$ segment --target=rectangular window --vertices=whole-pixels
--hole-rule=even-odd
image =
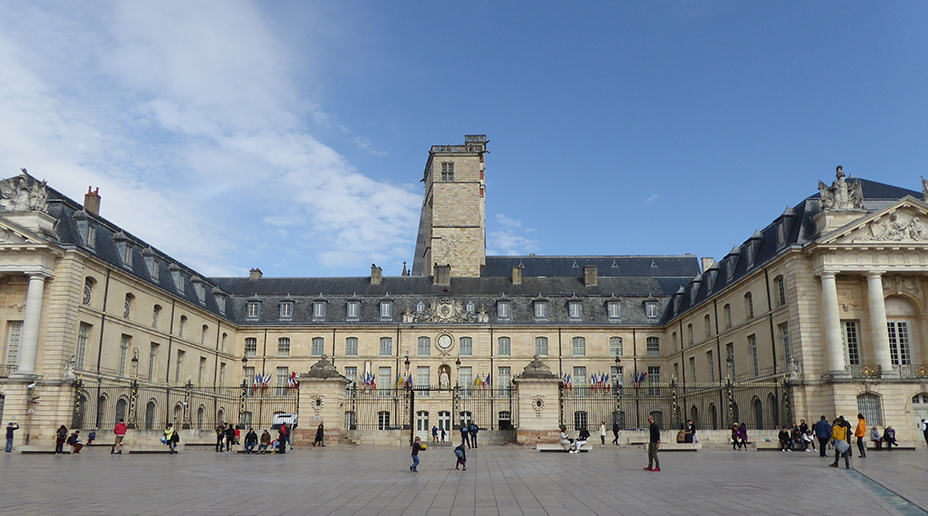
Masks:
[[[347,320],[358,320],[359,318],[360,306],[360,302],[356,301],[349,301],[347,304]]]
[[[726,329],[732,329],[732,315],[731,306],[727,303],[723,308],[723,312],[725,319],[726,325]]]
[[[504,320],[508,320],[510,317],[510,301],[498,301],[497,304],[497,313],[498,319]]]
[[[621,312],[620,303],[616,301],[612,301],[607,303],[608,318],[612,320],[616,320],[621,318]]]
[[[858,334],[858,325],[857,321],[842,321],[842,329],[844,340],[845,361],[847,365],[860,365],[859,341]]]
[[[447,162],[441,164],[441,175],[442,181],[454,181],[454,163]]]
[[[548,356],[548,339],[545,337],[536,337],[535,342],[535,354],[542,356]]]
[[[572,301],[568,303],[569,315],[570,320],[582,320],[582,306],[581,302],[577,301]]]
[[[788,321],[779,325],[778,324],[778,328],[785,360],[784,362],[788,364],[791,355],[789,329]]]
[[[504,395],[509,393],[511,388],[511,367],[505,366],[499,366],[498,370],[496,382],[498,387],[498,392]]]
[[[313,303],[313,319],[318,321],[319,320],[324,320],[326,312],[326,302],[322,301],[317,301]]]
[[[751,292],[747,292],[744,297],[746,319],[750,320],[754,318],[753,296]]]
[[[705,333],[706,339],[711,338],[712,335],[711,318],[708,314],[704,318]]]
[[[324,339],[320,337],[316,337],[312,339],[311,350],[311,355],[315,357],[323,356],[324,350]]]
[[[784,277],[780,276],[775,279],[777,294],[777,305],[782,306],[786,305],[786,299],[785,282]]]
[[[429,356],[431,347],[430,341],[430,337],[419,337],[418,340],[417,352],[418,356]]]
[[[393,305],[392,301],[382,301],[380,304],[380,316],[381,320],[392,320],[393,316]]]
[[[130,346],[132,336],[124,334],[121,337],[120,349],[119,354],[119,360],[117,368],[117,375],[121,377],[126,377],[126,370],[125,372],[128,350]]]
[[[203,385],[203,380],[206,374],[207,359],[204,357],[200,357],[198,371],[198,378],[197,385]]]
[[[715,365],[713,352],[711,350],[706,353],[707,357],[708,367],[708,374],[710,383],[715,381]]]
[[[690,377],[690,382],[695,382],[697,378],[696,367],[696,361],[695,357],[690,357],[689,359],[690,371],[691,379]]]
[[[157,356],[159,344],[152,342],[150,345],[150,350],[148,374],[148,381],[153,381],[155,376],[155,368],[157,361]]]
[[[609,356],[618,357],[623,355],[623,342],[621,337],[610,337],[609,342]]]
[[[730,379],[734,380],[737,378],[734,357],[734,344],[729,342],[726,346],[726,362],[728,365],[728,375]],[[748,337],[749,343],[754,336],[753,335]]]
[[[346,350],[345,352],[347,356],[358,356],[358,338],[354,337],[347,337],[346,340]]]
[[[290,338],[286,337],[282,337],[278,339],[278,346],[277,355],[281,357],[285,357],[290,355],[291,346],[291,342]]]
[[[534,301],[534,314],[536,320],[543,320],[547,319],[547,301]]]
[[[587,370],[585,366],[574,366],[571,381],[576,390],[575,389],[576,395],[580,396],[587,395],[584,391],[588,384],[586,374],[587,374]]]
[[[508,337],[499,337],[498,342],[498,356],[511,356],[511,339]]]
[[[585,356],[586,352],[585,342],[585,338],[581,337],[574,337],[572,340],[572,352],[573,356]]]
[[[620,386],[624,386],[624,366],[610,366],[611,381],[613,385]]]
[[[277,397],[286,397],[288,392],[288,381],[290,376],[288,367],[276,367],[276,386],[275,393]]]
[[[647,337],[646,342],[647,356],[652,357],[660,357],[660,342],[658,337]]]
[[[473,356],[473,343],[472,338],[468,337],[461,337],[460,340],[460,356]]]
[[[224,363],[220,363],[218,378],[218,382],[219,386],[224,386],[226,373],[226,364]]]
[[[418,366],[416,372],[416,385],[417,389],[427,389],[420,392],[415,393],[419,396],[423,395],[427,395],[428,391],[427,390],[430,385],[430,368],[427,366]]]
[[[688,346],[692,346],[694,342],[694,330],[692,324],[688,324],[687,327],[687,344]]]
[[[248,396],[253,396],[255,390],[254,388],[255,372],[256,374],[255,367],[243,367],[243,374],[244,380],[246,387],[246,392]]]
[[[292,318],[293,310],[293,302],[281,302],[279,309],[279,315],[280,319],[288,319]]]
[[[649,396],[661,396],[661,390],[660,386],[661,378],[661,366],[648,366],[647,375],[649,387]]]
[[[753,376],[756,377],[760,375],[759,358],[756,339],[756,336],[752,334],[753,335],[748,336],[748,340],[749,348],[752,354]]]
[[[176,356],[175,379],[175,383],[180,383],[182,378],[182,374],[183,366],[184,362],[185,352],[179,349]]]
[[[657,302],[648,302],[645,304],[646,314],[646,318],[657,318],[659,314],[658,315],[658,310],[659,306]]]
[[[380,340],[380,356],[392,356],[392,338],[388,337],[382,337]]]
[[[888,321],[887,325],[890,348],[891,360],[892,365],[911,365],[911,353],[908,328],[908,323],[904,321]]]
[[[245,338],[245,347],[244,349],[245,357],[252,357],[256,356],[257,344],[257,338]]]
[[[464,389],[463,394],[470,394],[470,392],[473,387],[473,383],[472,368],[468,366],[460,367],[459,374],[459,382],[462,389]]]
[[[90,333],[92,325],[85,323],[80,323],[78,339],[75,355],[76,362],[75,366],[77,370],[84,370],[85,357]]]
[[[18,354],[22,331],[22,321],[10,321],[8,324],[8,333],[7,346],[6,363],[9,365],[16,365],[18,362]]]
[[[344,369],[345,373],[344,374],[347,379],[354,385],[357,381],[357,366],[349,366]]]
[[[258,318],[260,313],[260,302],[247,302],[247,318],[254,319]]]
[[[377,387],[379,390],[379,396],[386,397],[390,396],[391,390],[393,386],[393,379],[391,373],[391,367],[387,366],[381,366],[378,370]]]

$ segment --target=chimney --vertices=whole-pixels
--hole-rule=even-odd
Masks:
[[[598,282],[598,273],[597,266],[593,265],[585,265],[583,269],[583,275],[584,285],[588,287],[593,287],[597,286]]]
[[[249,275],[249,279],[260,279],[264,276],[263,275],[262,271],[258,268],[251,268],[250,271]]]
[[[701,266],[702,272],[704,272],[708,270],[712,265],[715,262],[714,258],[710,257],[703,257],[701,260]]]
[[[99,187],[93,190],[92,187],[88,187],[88,192],[85,196],[84,201],[84,210],[89,214],[95,217],[99,217],[100,205]]]
[[[438,285],[442,285],[446,286],[450,285],[451,273],[451,267],[450,263],[445,265],[435,265],[435,273],[433,279],[433,284]]]
[[[372,264],[371,269],[371,285],[377,285],[381,284],[382,278],[382,269],[374,264]]]
[[[522,269],[519,267],[512,267],[512,285],[521,285],[522,281]]]

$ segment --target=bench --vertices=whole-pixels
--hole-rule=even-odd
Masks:
[[[555,443],[540,443],[536,445],[536,450],[540,452],[567,452],[562,445]],[[592,447],[589,443],[580,448],[580,452],[583,453],[589,452]]]
[[[696,452],[702,449],[702,443],[678,443],[660,442],[659,452]],[[643,444],[641,449],[647,450],[649,444]]]

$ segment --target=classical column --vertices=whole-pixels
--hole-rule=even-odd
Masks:
[[[869,311],[871,327],[871,339],[877,364],[881,367],[883,376],[893,376],[898,373],[893,370],[891,358],[882,282],[881,272],[871,272],[867,274]]]
[[[827,374],[833,376],[846,376],[844,358],[843,341],[841,332],[838,300],[835,276],[835,272],[823,272],[821,276],[823,305],[828,359]]]
[[[18,375],[35,375],[35,364],[37,353],[39,329],[46,275],[42,274],[31,274],[29,279],[22,331],[20,342],[17,370]]]

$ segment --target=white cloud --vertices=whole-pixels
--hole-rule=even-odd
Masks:
[[[21,166],[77,201],[89,185],[101,186],[102,215],[181,261],[207,275],[241,274],[263,255],[282,255],[296,247],[303,259],[293,274],[324,273],[313,268],[316,263],[347,270],[364,266],[373,257],[395,263],[411,253],[421,195],[407,188],[375,181],[359,173],[338,152],[316,140],[302,120],[334,125],[347,141],[378,156],[374,143],[338,123],[337,116],[322,111],[316,103],[298,97],[289,55],[254,5],[245,1],[184,2],[173,0],[153,2],[70,3],[36,2],[9,5],[0,22],[0,156],[0,176],[15,176]]]
[[[654,194],[652,195],[646,199],[645,198],[645,203],[648,204],[655,200],[659,197],[659,194]]]
[[[495,218],[497,224],[502,227],[498,229],[488,229],[487,255],[519,255],[532,253],[537,250],[538,241],[527,236],[535,230],[523,227],[521,221],[509,218],[503,214],[497,214]]]

